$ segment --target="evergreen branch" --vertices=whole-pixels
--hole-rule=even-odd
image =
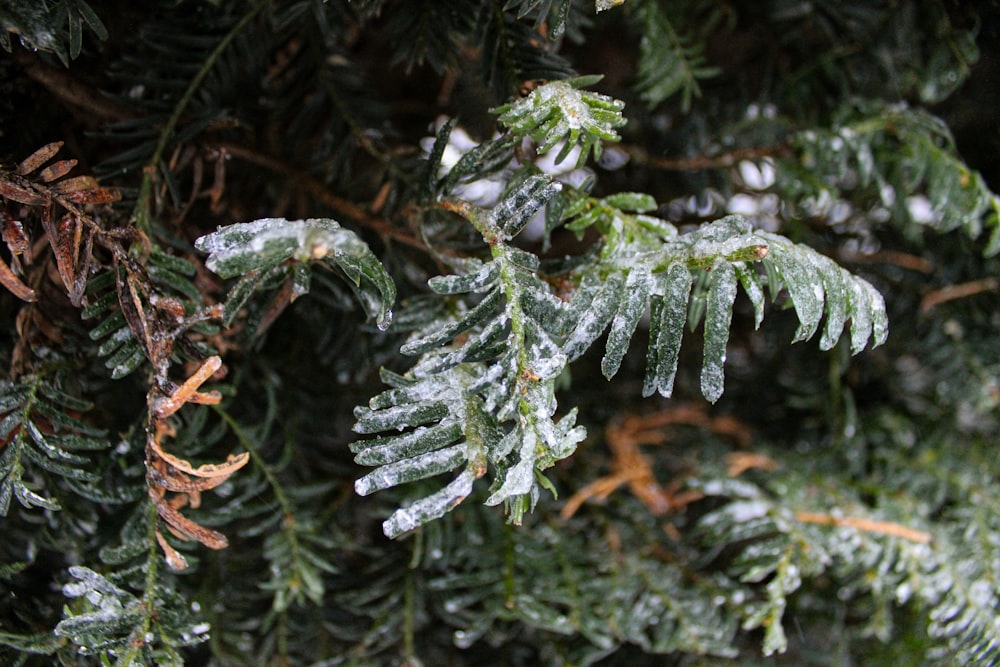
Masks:
[[[223,53],[242,30],[264,9],[270,5],[269,0],[258,0],[219,42],[205,60],[174,107],[172,112],[161,131],[151,157],[143,169],[143,176],[133,214],[134,222],[141,231],[148,234],[152,228],[149,216],[149,200],[152,195],[154,178],[169,142],[173,139],[176,127],[194,96]]]
[[[874,204],[888,210],[909,234],[923,226],[942,233],[962,228],[970,238],[978,238],[985,229],[991,232],[983,252],[988,257],[1000,252],[1000,198],[989,189],[981,174],[969,169],[957,154],[953,137],[943,121],[923,111],[900,105],[860,103],[842,110],[834,129],[826,131],[806,130],[793,137],[791,144],[800,154],[800,165],[778,162],[779,170],[788,169],[801,176],[805,167],[809,173],[792,183],[781,173],[776,183],[788,194],[802,200],[812,199],[812,206],[829,197],[829,183],[837,183],[846,178],[856,178]],[[929,211],[917,213],[911,207],[909,193],[921,193],[929,205]]]
[[[576,291],[568,304],[558,301],[537,275],[538,259],[506,244],[559,190],[540,177],[528,177],[490,212],[462,202],[446,204],[471,222],[491,249],[491,263],[466,263],[464,275],[433,278],[429,286],[444,296],[485,292],[485,297],[463,314],[419,331],[401,348],[404,353],[424,355],[406,378],[390,377],[396,389],[381,394],[356,412],[358,433],[373,433],[394,428],[413,432],[357,444],[358,462],[381,466],[355,485],[360,494],[432,476],[465,464],[466,470],[445,489],[411,507],[398,510],[385,524],[386,535],[396,536],[439,516],[469,493],[473,479],[483,474],[481,444],[469,451],[467,441],[454,444],[475,420],[490,425],[489,432],[512,420],[510,431],[485,439],[486,453],[498,472],[486,504],[505,502],[511,519],[517,524],[538,495],[536,472],[569,455],[585,433],[574,426],[575,410],[557,423],[550,421],[555,408],[554,381],[570,361],[580,356],[610,326],[603,369],[607,378],[615,375],[643,312],[651,306],[650,340],[643,394],[671,395],[695,270],[708,270],[702,391],[713,403],[723,392],[723,366],[738,281],[753,302],[758,326],[763,316],[764,294],[758,277],[745,263],[765,259],[772,296],[786,287],[801,322],[796,341],[812,337],[825,311],[828,319],[819,346],[828,350],[838,339],[849,316],[852,322],[852,352],[860,352],[871,336],[877,346],[886,336],[884,304],[875,289],[811,250],[765,232],[756,233],[739,217],[726,218],[685,235],[642,212],[655,209],[655,200],[639,194],[620,194],[599,201],[580,195],[565,209],[569,227],[579,233],[592,226],[607,236],[600,263],[575,271]],[[467,334],[466,340],[440,352],[436,348]],[[468,363],[495,360],[486,366]]]
[[[413,247],[426,251],[426,244],[409,232],[394,225],[382,218],[372,215],[357,204],[335,194],[319,180],[306,171],[273,157],[263,154],[241,145],[227,142],[219,146],[228,154],[254,165],[264,167],[284,175],[291,184],[301,187],[320,202],[329,207],[336,213],[375,232],[383,239],[392,239]]]
[[[0,66],[0,131],[14,149],[40,135],[64,139],[82,165],[107,158],[95,172],[138,186],[118,192],[77,174],[55,140],[0,172],[0,303],[10,333],[0,345],[11,379],[0,384],[0,664],[355,664],[376,667],[491,663],[502,644],[513,663],[561,665],[760,662],[753,654],[786,652],[785,663],[1000,665],[1000,492],[997,460],[996,255],[1000,250],[1000,205],[987,168],[993,127],[978,68],[997,57],[983,11],[921,0],[770,3],[767,10],[716,0],[634,0],[623,13],[592,18],[625,0],[407,0],[155,2],[147,8],[109,0],[0,1],[0,45],[16,53]],[[588,91],[572,68],[605,61],[609,91],[627,84],[627,65],[639,65],[635,94],[655,107],[675,99],[685,118],[653,111],[630,114],[628,170],[611,150],[591,169],[584,163],[623,132],[621,102]],[[630,393],[687,394],[700,369],[701,392],[710,400],[619,420]],[[354,469],[340,446],[357,392],[379,365],[385,387],[355,412]],[[386,242],[385,255],[328,219],[255,218],[311,206]],[[258,371],[211,390],[229,357],[247,360]],[[372,333],[354,304],[385,326],[399,286],[394,332]],[[939,104],[948,96],[949,124],[898,100]],[[586,427],[603,429],[608,446],[581,450]],[[726,80],[706,88],[708,53],[725,68]],[[866,263],[869,284],[830,259]],[[721,207],[758,213],[711,221]],[[783,320],[753,334],[776,307]],[[560,507],[542,490],[572,493]],[[887,312],[902,335],[886,340]],[[312,307],[287,307],[309,290]],[[109,119],[107,132],[79,134]],[[886,350],[851,359],[885,340]],[[86,31],[107,42],[91,49]]]
[[[522,19],[534,13],[535,17],[534,29],[539,29],[544,24],[553,40],[561,38],[565,33],[568,16],[572,10],[572,0],[507,0],[504,10],[517,8],[517,18]]]
[[[136,512],[145,530],[130,537],[138,539],[139,555],[143,554],[141,598],[124,589],[103,575],[86,567],[74,566],[69,568],[69,573],[75,580],[63,586],[63,594],[77,601],[65,606],[64,617],[54,629],[55,636],[67,639],[74,644],[81,655],[100,655],[102,660],[121,667],[137,664],[182,664],[180,648],[208,640],[208,625],[194,620],[190,609],[178,608],[159,570],[159,545],[164,544],[157,528],[157,510],[155,504],[142,502]],[[137,544],[127,544],[128,549],[134,550]]]
[[[580,167],[592,152],[595,159],[601,157],[602,141],[617,142],[620,138],[615,129],[626,123],[621,114],[624,103],[604,95],[579,89],[597,83],[601,77],[590,76],[552,82],[535,89],[527,97],[490,110],[499,116],[498,121],[517,137],[531,137],[538,146],[538,153],[542,155],[557,147],[561,148],[554,161],[558,165],[579,145],[579,154],[575,166]]]
[[[682,92],[681,107],[686,114],[691,106],[692,97],[701,95],[698,80],[716,75],[719,70],[704,65],[701,47],[697,45],[689,46],[676,30],[657,0],[646,0],[640,4],[638,15],[643,23],[643,35],[640,42],[637,89],[650,107],[655,107],[677,92]]]
[[[264,459],[256,442],[232,415],[221,407],[215,406],[214,410],[228,426],[240,444],[250,455],[255,467],[263,475],[281,510],[280,533],[268,536],[265,554],[271,563],[272,580],[261,586],[274,592],[272,609],[283,616],[292,604],[301,602],[303,594],[315,604],[322,604],[325,589],[320,572],[331,574],[337,571],[326,558],[317,553],[317,549],[328,549],[334,546],[331,540],[313,534],[314,528],[309,520],[303,520],[282,483],[278,479],[273,469]]]
[[[92,470],[93,463],[84,453],[109,448],[103,432],[87,425],[71,414],[93,408],[91,404],[69,395],[59,387],[58,378],[39,373],[21,379],[18,383],[8,382],[0,384],[0,462],[0,517],[7,516],[11,499],[15,497],[24,508],[42,508],[53,511],[61,509],[61,503],[55,498],[43,496],[32,488],[36,485],[25,480],[25,473],[34,469],[79,483],[79,495],[87,495],[87,488],[100,479]],[[30,475],[41,481],[43,476]]]
[[[82,52],[83,24],[87,25],[97,38],[103,41],[108,38],[108,31],[94,10],[83,0],[58,0],[51,5],[22,5],[11,3],[5,4],[0,15],[0,46],[9,52],[13,51],[8,32],[18,34],[23,44],[33,50],[40,50],[54,53],[67,68],[71,59],[76,59]]]
[[[356,289],[357,294],[370,314],[375,314],[378,328],[385,330],[390,325],[396,292],[394,283],[367,245],[356,235],[329,218],[291,221],[280,218],[269,218],[252,222],[229,225],[196,240],[196,248],[208,253],[207,267],[225,278],[240,276],[252,286],[249,290],[237,285],[231,293],[225,320],[231,322],[235,314],[268,272],[280,267],[291,272],[294,283],[292,298],[306,294],[309,287],[309,267],[312,263],[321,262],[341,272]],[[373,286],[378,296],[371,294]]]

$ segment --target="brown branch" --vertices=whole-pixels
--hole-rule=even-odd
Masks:
[[[72,108],[83,111],[93,117],[102,121],[118,121],[137,117],[134,111],[99,92],[96,88],[88,85],[73,77],[70,71],[50,66],[35,54],[23,49],[19,48],[14,51],[15,58],[29,77],[43,86],[58,99]]]
[[[282,161],[237,144],[225,143],[221,147],[229,154],[237,158],[282,174],[317,199],[338,213],[376,232],[384,239],[391,239],[424,250],[428,249],[420,239],[404,230],[394,227],[382,218],[372,215],[356,204],[329,191],[323,183],[305,171]],[[27,75],[42,85],[61,101],[74,108],[85,111],[92,116],[105,121],[124,120],[137,117],[135,112],[105,96],[93,88],[77,80],[68,72],[49,66],[37,57],[22,49],[18,49],[15,55]]]
[[[795,517],[801,522],[822,525],[853,528],[867,532],[888,535],[897,537],[918,543],[928,543],[931,539],[930,533],[910,528],[894,522],[881,521],[855,517],[837,517],[827,514],[800,511],[795,513]]]
[[[591,499],[604,500],[620,487],[627,484],[631,493],[643,504],[654,517],[677,511],[703,498],[704,494],[698,490],[682,490],[683,482],[677,478],[664,487],[656,478],[651,462],[640,450],[641,445],[661,445],[669,440],[664,428],[673,425],[689,425],[732,438],[746,447],[750,437],[745,425],[730,417],[711,417],[703,407],[693,404],[683,404],[671,409],[644,415],[630,415],[609,425],[604,433],[613,457],[611,473],[595,480],[577,491],[568,499],[561,511],[562,518],[571,518],[585,502]]]
[[[630,155],[632,160],[637,164],[656,169],[675,171],[693,171],[725,168],[730,167],[743,160],[751,160],[787,154],[790,150],[787,144],[779,144],[773,146],[738,148],[722,154],[709,156],[705,155],[674,159],[665,158],[651,155],[644,149],[636,146],[623,146]]]
[[[931,274],[937,266],[931,261],[912,254],[889,250],[883,250],[871,254],[851,253],[842,255],[844,261],[856,263],[884,263],[925,274]]]
[[[285,176],[290,181],[338,213],[352,220],[358,224],[373,230],[383,239],[391,239],[427,251],[426,246],[421,240],[408,232],[393,226],[386,220],[371,214],[358,205],[329,191],[323,183],[307,172],[283,161],[240,145],[226,142],[218,147],[232,156],[252,164],[272,170]]]
[[[929,292],[921,299],[920,313],[926,313],[941,303],[971,296],[984,292],[1000,289],[1000,282],[993,276],[977,280],[950,286]]]

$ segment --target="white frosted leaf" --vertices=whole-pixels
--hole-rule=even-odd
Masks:
[[[873,329],[871,295],[865,288],[865,283],[859,279],[851,280],[850,289],[849,313],[851,317],[851,354],[858,354],[866,345]]]
[[[386,329],[391,321],[391,306],[396,294],[394,284],[388,274],[366,244],[354,233],[341,227],[336,221],[329,219],[288,220],[283,218],[267,218],[251,222],[228,225],[198,239],[195,244],[196,248],[209,254],[205,265],[223,278],[235,277],[256,270],[274,268],[289,258],[303,263],[322,260],[339,267],[355,285],[360,286],[362,276],[366,277],[379,293],[380,305],[365,304],[376,315],[379,328]],[[300,293],[305,293],[304,272],[297,275],[296,287]],[[247,286],[243,285],[238,295],[245,300]]]
[[[504,435],[500,440],[495,443],[495,446],[488,451],[489,460],[495,465],[506,459],[513,451],[519,441],[519,430],[513,429]]]
[[[372,410],[362,407],[354,409],[357,422],[352,429],[358,433],[375,433],[386,430],[393,429],[403,430],[407,428],[441,420],[448,414],[448,404],[440,401],[421,401],[421,402],[390,407],[382,410]]]
[[[742,216],[730,215],[703,226],[693,232],[679,237],[679,242],[688,246],[691,260],[700,265],[710,266],[716,258],[724,258],[733,261],[752,261],[761,259],[767,255],[768,249],[767,241],[761,236],[755,234],[752,227]]]
[[[873,327],[873,347],[880,346],[887,340],[889,327],[888,319],[883,296],[872,286],[866,282],[866,286],[870,293],[870,299],[872,311]]]
[[[559,460],[569,456],[576,450],[576,445],[586,438],[587,433],[585,427],[576,425],[577,408],[573,408],[570,412],[563,417],[555,426],[556,441],[548,444],[552,458]]]
[[[755,329],[759,329],[763,319],[764,315],[765,296],[760,281],[759,276],[753,268],[741,263],[734,265],[737,275],[744,290],[754,309],[754,317]]]
[[[612,321],[606,344],[606,350],[602,363],[602,374],[609,379],[616,374],[626,353],[639,321],[648,307],[653,278],[642,264],[633,268],[626,279],[622,297],[617,312]]]
[[[460,349],[443,357],[440,363],[442,369],[469,361],[483,361],[495,357],[494,352],[509,332],[509,319],[506,313],[502,313],[501,315],[492,320],[480,331],[471,336]]]
[[[419,354],[440,346],[450,341],[463,332],[487,320],[494,312],[503,299],[503,293],[497,288],[489,294],[478,304],[460,318],[441,327],[426,335],[409,341],[400,347],[400,351],[404,354],[411,355]]]
[[[650,324],[650,347],[647,359],[646,375],[644,380],[643,395],[648,396],[656,392],[668,398],[672,393],[684,328],[687,319],[689,298],[692,286],[692,275],[684,264],[676,262],[668,268],[664,277],[664,293],[662,297],[653,299]]]
[[[569,302],[566,306],[565,311],[567,318],[574,322],[578,321],[590,308],[596,297],[601,293],[605,284],[598,272],[594,271],[588,271],[579,276],[570,296]]]
[[[433,520],[438,519],[452,509],[471,493],[475,477],[472,471],[466,470],[461,473],[444,488],[403,508],[396,510],[383,524],[383,533],[390,538],[395,538]]]
[[[711,280],[707,296],[705,316],[705,334],[703,364],[701,375],[701,389],[704,396],[713,404],[722,395],[724,387],[724,366],[734,303],[737,289],[736,273],[731,264],[724,259],[717,259],[712,269]]]
[[[812,255],[813,260],[822,277],[825,292],[826,312],[826,320],[819,344],[820,349],[825,350],[832,349],[837,343],[842,333],[847,316],[847,312],[849,297],[847,291],[847,282],[850,278],[843,269],[831,260],[820,255]]]
[[[485,291],[495,283],[500,273],[500,265],[495,262],[489,262],[481,267],[474,273],[469,273],[462,275],[436,276],[430,279],[428,283],[432,290],[439,294],[453,294]]]
[[[116,597],[129,596],[127,592],[116,586],[100,574],[84,566],[72,566],[67,570],[78,581],[66,583],[63,588],[63,593],[68,597],[79,597],[92,591],[96,591],[103,595],[107,595]]]
[[[571,322],[565,303],[549,292],[547,287],[545,286],[532,275],[530,282],[519,281],[524,288],[520,295],[519,306],[528,317],[535,321],[544,329],[554,335],[563,335]]]
[[[545,356],[538,354],[537,348],[533,348],[529,350],[529,357],[530,357],[528,370],[541,381],[550,380],[558,376],[565,368],[567,364],[567,359],[565,355],[559,352],[550,356]]]
[[[624,289],[625,278],[622,274],[614,273],[607,277],[602,288],[587,310],[581,314],[575,327],[563,345],[563,350],[570,362],[579,358],[604,331],[612,320],[625,294]]]
[[[793,340],[795,342],[806,340],[814,334],[823,315],[824,295],[821,279],[813,264],[805,253],[814,253],[812,249],[787,242],[779,237],[778,243],[771,243],[771,249],[765,262],[774,266],[788,291],[800,323]]]
[[[536,449],[537,441],[534,432],[530,429],[515,429],[521,434],[521,445],[519,449],[519,461],[505,472],[503,484],[484,503],[491,506],[501,503],[505,500],[529,493],[534,487],[535,483],[534,474],[537,454]]]
[[[521,232],[534,215],[538,211],[562,189],[562,185],[541,176],[531,176],[512,192],[505,196],[497,206],[491,211],[490,218],[494,227],[500,230],[507,239],[512,238]]]
[[[380,410],[394,406],[423,401],[441,400],[442,396],[442,391],[448,386],[434,381],[434,378],[425,378],[381,392],[369,400],[369,409],[374,410]]]
[[[504,259],[510,262],[520,269],[527,269],[526,275],[533,278],[533,272],[537,271],[540,267],[540,259],[535,254],[510,246],[504,246],[502,250]]]
[[[870,336],[873,348],[884,343],[888,335],[888,321],[883,296],[870,284],[861,278],[853,278],[850,284],[850,294],[849,313],[852,319],[851,338],[851,346],[852,354],[857,354],[866,346]]]
[[[365,496],[376,491],[440,474],[454,469],[466,460],[466,449],[463,443],[382,466],[369,473],[355,482],[355,490],[358,495]]]
[[[400,460],[416,456],[448,445],[458,440],[463,434],[461,426],[453,422],[429,427],[420,427],[405,435],[394,436],[355,443],[352,449],[356,450],[355,462],[360,465],[373,466],[385,465]]]
[[[312,256],[315,248],[328,244],[329,237],[338,233],[354,235],[350,232],[341,228],[335,221],[327,219],[289,220],[282,218],[268,218],[246,223],[241,223],[220,227],[218,231],[200,238],[194,243],[197,249],[210,253],[205,265],[211,270],[225,278],[242,274],[254,269],[274,265],[295,255],[301,255],[304,260]]]
[[[524,327],[525,332],[526,360],[529,369],[539,380],[548,380],[557,376],[566,366],[567,358],[560,348],[548,335],[544,330],[531,320],[526,320]]]
[[[578,167],[586,158],[590,149],[594,149],[595,157],[599,156],[600,146],[598,139],[614,142],[621,139],[614,129],[626,123],[621,113],[625,103],[601,94],[577,89],[575,86],[591,85],[592,81],[587,79],[565,81],[554,81],[539,87],[529,95],[510,104],[493,110],[500,115],[499,122],[521,136],[531,136],[540,145],[539,153],[544,153],[562,144],[557,163],[569,155],[574,145],[579,142],[583,147],[576,161]]]

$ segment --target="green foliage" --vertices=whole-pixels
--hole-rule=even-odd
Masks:
[[[920,226],[929,226],[941,233],[961,228],[972,238],[978,238],[985,228],[992,230],[984,252],[989,256],[1000,252],[1000,200],[985,184],[982,175],[966,166],[958,157],[952,133],[941,120],[920,109],[913,109],[904,105],[858,104],[846,108],[838,115],[831,130],[826,132],[806,131],[795,137],[793,144],[800,152],[800,165],[790,165],[792,172],[781,176],[780,181],[791,186],[781,186],[790,196],[828,202],[833,201],[836,189],[845,189],[845,179],[856,179],[858,189],[878,208],[889,213],[894,221],[909,228],[906,233],[913,238]],[[913,195],[925,196],[929,207],[928,212],[914,206]]]
[[[45,495],[44,476],[51,474],[72,482],[70,488],[85,496],[89,495],[85,490],[99,480],[94,461],[88,453],[107,449],[109,445],[103,432],[74,417],[72,413],[90,410],[92,404],[66,393],[57,377],[36,375],[22,378],[18,383],[6,382],[0,386],[0,438],[6,443],[0,454],[0,516],[7,516],[13,497],[25,508],[60,509],[60,499]]]
[[[392,308],[396,293],[392,280],[366,244],[354,233],[341,227],[336,221],[325,219],[313,219],[298,221],[272,218],[230,225],[197,240],[195,246],[207,254],[206,267],[225,278],[240,276],[244,277],[232,290],[226,304],[223,320],[224,324],[230,324],[256,288],[277,275],[291,279],[293,299],[308,293],[311,274],[308,263],[321,260],[332,268],[339,269],[355,287],[362,302],[376,316],[378,327],[384,330],[391,324]]]
[[[614,130],[626,123],[621,114],[624,103],[606,96],[579,89],[585,86],[590,86],[600,81],[599,77],[582,77],[549,83],[531,92],[528,97],[492,110],[499,115],[498,121],[518,137],[530,136],[538,146],[538,153],[542,155],[561,145],[554,162],[559,165],[579,144],[580,150],[576,165],[581,167],[591,153],[596,160],[601,155],[602,141],[617,142],[621,138]]]
[[[639,46],[640,50],[636,86],[643,100],[651,107],[655,107],[677,93],[681,92],[681,108],[686,112],[691,108],[692,98],[701,95],[698,80],[710,77],[718,73],[717,69],[706,65],[702,45],[679,33],[659,0],[646,0],[639,4],[639,13],[642,23],[643,34]]]
[[[606,665],[990,665],[1000,663],[1000,476],[995,449],[1000,422],[997,279],[1000,238],[995,101],[981,69],[998,58],[996,25],[973,5],[927,0],[823,3],[696,0],[367,0],[53,1],[0,4],[4,102],[0,103],[0,276],[5,378],[0,384],[0,654],[2,665]]]
[[[51,52],[57,55],[64,65],[69,66],[69,59],[76,59],[81,54],[83,46],[83,28],[84,24],[102,41],[108,39],[108,31],[98,15],[84,0],[61,0],[54,2],[20,3],[15,0],[5,0],[0,6],[0,45],[8,52],[12,52],[11,33],[18,35],[21,43],[33,49]]]

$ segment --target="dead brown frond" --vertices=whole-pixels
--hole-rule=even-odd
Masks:
[[[671,409],[645,415],[629,415],[609,426],[604,433],[613,457],[612,472],[585,486],[568,499],[561,512],[562,518],[570,518],[589,499],[605,500],[620,486],[627,484],[630,490],[655,517],[679,510],[703,497],[701,491],[691,490],[682,491],[684,482],[678,478],[665,486],[656,479],[650,460],[639,450],[642,445],[661,445],[668,441],[667,427],[674,425],[694,426],[735,440],[742,447],[749,445],[750,435],[747,426],[733,417],[709,415],[704,405],[684,404]]]

